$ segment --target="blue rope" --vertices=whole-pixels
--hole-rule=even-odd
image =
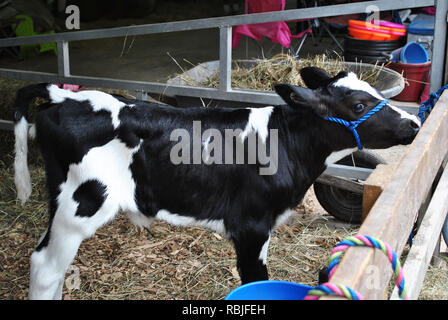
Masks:
[[[386,105],[388,104],[389,100],[388,101],[387,99],[382,101],[376,106],[369,111],[363,116],[359,119],[355,121],[347,121],[339,118],[331,117],[326,117],[325,120],[331,121],[343,125],[349,129],[352,133],[354,137],[359,150],[363,149],[359,135],[356,129],[360,124],[368,119],[374,114],[379,111]]]
[[[425,122],[425,113],[430,113],[434,107],[436,102],[445,89],[448,89],[448,84],[442,87],[436,92],[434,94],[434,92],[429,95],[429,98],[420,105],[418,115],[420,119],[422,124]]]

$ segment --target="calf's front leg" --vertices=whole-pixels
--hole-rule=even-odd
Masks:
[[[242,232],[237,236],[232,237],[237,257],[237,266],[240,276],[242,284],[262,280],[266,280],[269,278],[266,265],[267,259],[267,254],[270,238],[270,232],[258,232],[251,230],[250,231]]]

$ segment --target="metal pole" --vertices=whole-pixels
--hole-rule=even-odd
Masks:
[[[436,0],[436,10],[434,30],[434,34],[432,56],[431,72],[430,81],[430,92],[434,92],[438,90],[443,84],[445,53],[446,48],[447,26],[448,0]]]
[[[221,91],[227,92],[231,91],[231,78],[232,56],[232,26],[221,26],[220,29],[220,48],[219,55],[220,59],[219,68],[219,80],[220,78],[219,89]]]
[[[382,0],[314,7],[299,9],[240,15],[224,17],[218,17],[185,21],[181,21],[134,26],[120,27],[105,29],[65,32],[46,35],[39,35],[27,37],[0,39],[0,47],[16,46],[21,45],[45,43],[59,41],[76,41],[94,39],[118,37],[144,35],[159,33],[183,31],[214,28],[221,26],[230,26],[278,21],[283,21],[324,17],[358,13],[364,13],[367,7],[371,5],[375,5],[383,11],[396,10],[394,9],[421,7],[434,5],[435,0]],[[441,0],[442,3],[447,0]]]
[[[69,50],[69,43],[66,41],[62,41],[57,43],[58,53],[58,75],[66,77],[70,76],[70,71]]]

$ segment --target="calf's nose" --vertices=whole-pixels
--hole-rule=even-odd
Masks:
[[[409,126],[411,129],[412,130],[416,133],[418,132],[421,126],[421,123],[418,119],[417,121],[413,119],[409,119]]]
[[[411,143],[418,133],[421,127],[420,121],[415,117],[415,120],[413,116],[413,118],[402,119],[398,128],[399,132],[397,133],[401,140],[401,144],[402,144],[406,145]]]

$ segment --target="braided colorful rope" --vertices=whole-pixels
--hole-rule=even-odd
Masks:
[[[334,284],[327,282],[312,289],[308,291],[308,295],[303,300],[317,300],[321,297],[327,295],[335,295],[339,296],[344,297],[351,300],[364,300],[364,297],[358,292],[347,286],[339,284]]]
[[[329,274],[329,280],[332,277],[339,263],[341,256],[349,247],[356,246],[366,246],[379,249],[387,256],[392,265],[392,267],[396,280],[396,284],[399,290],[399,297],[402,299],[407,299],[406,288],[400,261],[395,253],[388,244],[383,242],[380,240],[367,236],[355,235],[356,236],[346,238],[335,246],[331,253],[328,270]],[[334,284],[327,282],[309,291],[305,300],[316,300],[325,295],[336,295],[355,300],[363,300],[364,298],[360,293],[346,286],[338,284]]]

